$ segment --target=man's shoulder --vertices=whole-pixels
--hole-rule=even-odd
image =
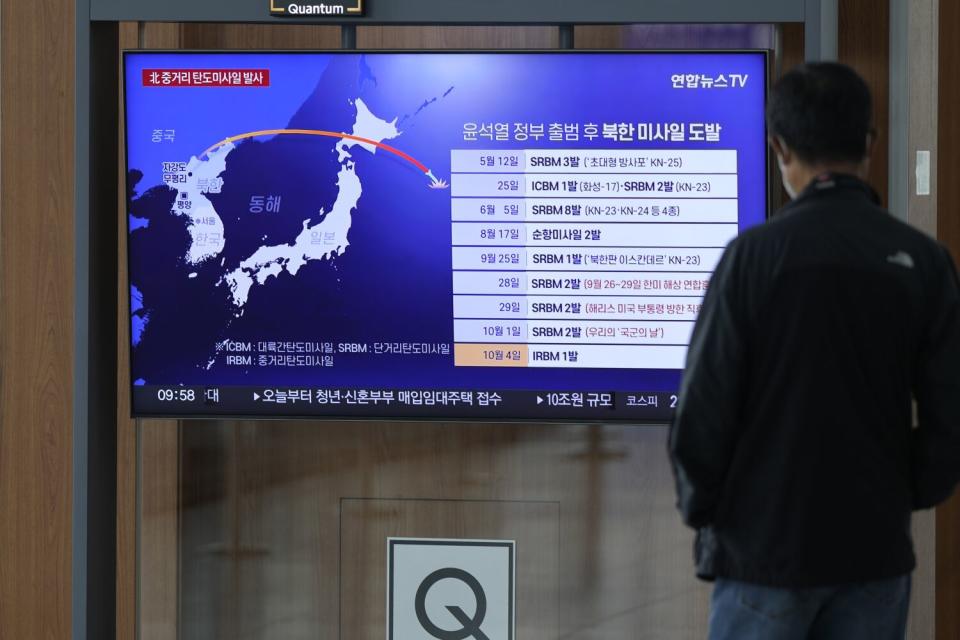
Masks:
[[[734,242],[743,248],[753,248],[790,238],[823,235],[833,216],[854,215],[864,235],[878,234],[890,239],[906,243],[916,250],[941,257],[945,251],[943,245],[923,231],[898,218],[885,208],[869,202],[856,203],[856,211],[848,211],[849,203],[842,207],[830,202],[807,201],[790,203],[781,209],[765,222],[741,232]]]
[[[874,214],[869,228],[880,236],[884,242],[908,253],[925,267],[924,271],[931,269],[940,270],[948,266],[950,262],[949,251],[944,245],[924,231],[908,223],[881,206],[870,204],[870,213]]]
[[[880,206],[865,202],[856,204],[857,211],[832,210],[809,202],[786,207],[767,222],[743,231],[729,246],[731,262],[756,273],[752,277],[764,279],[774,277],[785,269],[814,265],[845,265],[860,269],[879,270],[889,274],[903,273],[915,286],[925,289],[956,272],[947,248],[928,234],[898,218]],[[837,216],[846,216],[841,223],[836,224]]]

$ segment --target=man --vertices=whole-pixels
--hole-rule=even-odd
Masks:
[[[716,270],[692,337],[678,408],[669,441],[683,519],[697,531],[696,560],[698,576],[715,582],[710,621],[710,639],[783,639],[890,640],[904,637],[914,556],[910,532],[911,510],[930,508],[947,498],[960,478],[960,288],[954,266],[945,248],[882,210],[877,195],[865,182],[872,139],[870,90],[853,70],[838,64],[808,64],[785,75],[773,90],[768,109],[768,131],[791,202],[765,225],[747,231],[729,244]],[[912,429],[915,399],[918,428]]]

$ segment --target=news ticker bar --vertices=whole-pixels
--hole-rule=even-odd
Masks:
[[[133,388],[134,416],[213,416],[391,418],[526,420],[669,421],[676,405],[677,395],[663,392],[539,391],[519,390],[434,390],[223,386],[217,387],[144,385]]]

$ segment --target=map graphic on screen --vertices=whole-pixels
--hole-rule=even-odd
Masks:
[[[358,53],[199,53],[127,52],[125,78],[131,345],[134,414],[139,415],[357,417],[658,421],[670,418],[694,321],[721,250],[737,233],[766,219],[767,179],[764,116],[766,58],[763,52],[697,53]]]

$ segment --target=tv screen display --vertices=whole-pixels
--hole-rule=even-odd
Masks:
[[[134,415],[452,419],[636,422],[669,420],[692,329],[710,278],[724,246],[739,232],[766,219],[768,174],[764,119],[767,65],[765,52],[251,52],[207,53],[130,51],[124,53],[132,401]]]

